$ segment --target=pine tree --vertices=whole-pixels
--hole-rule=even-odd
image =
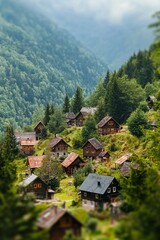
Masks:
[[[96,124],[94,116],[90,114],[88,114],[87,118],[84,123],[84,125],[82,131],[82,136],[83,142],[85,142],[90,138],[95,136],[96,134]]]
[[[61,132],[65,129],[66,125],[65,123],[63,114],[61,109],[60,108],[56,108],[53,115],[50,118],[50,120],[48,124],[48,128],[50,132],[56,134]]]
[[[97,123],[104,118],[106,114],[106,110],[105,103],[103,98],[101,98],[98,102],[97,109],[95,113],[95,118]]]
[[[109,70],[108,70],[104,79],[103,84],[104,88],[106,88],[108,83],[110,79],[110,74]]]
[[[73,108],[72,106],[73,111],[75,114],[79,112],[81,109],[83,105],[83,102],[82,89],[78,86],[76,91],[75,94],[73,101]]]
[[[66,113],[70,111],[70,101],[68,95],[66,95],[64,101],[63,108],[63,112]]]
[[[45,113],[44,120],[43,121],[45,126],[47,126],[48,123],[50,119],[50,106],[48,102],[45,108]]]

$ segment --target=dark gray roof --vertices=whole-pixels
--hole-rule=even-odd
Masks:
[[[88,140],[84,145],[84,147],[87,143],[88,142],[97,150],[104,148],[103,147],[101,143],[95,138],[92,138]]]
[[[120,167],[120,172],[124,175],[126,176],[130,174],[130,172],[131,168],[138,169],[139,165],[135,163],[129,162],[124,162],[121,168]]]
[[[68,112],[67,114],[66,112],[66,119],[70,119],[71,120],[75,119],[76,115],[72,112]]]
[[[19,185],[23,187],[27,187],[29,185],[35,180],[39,177],[33,174],[31,174],[31,175],[21,182]]]
[[[80,187],[79,190],[82,191],[94,193],[100,194],[104,194],[114,179],[114,177],[110,176],[106,176],[95,174],[89,174]]]

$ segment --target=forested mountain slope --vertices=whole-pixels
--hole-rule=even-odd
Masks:
[[[1,126],[4,118],[14,119],[18,124],[23,123],[29,123],[29,119],[35,107],[50,101],[58,103],[62,103],[65,92],[71,97],[77,85],[78,85],[91,91],[95,85],[99,77],[103,74],[106,67],[92,55],[88,52],[71,36],[63,30],[59,29],[56,25],[30,9],[28,9],[19,3],[13,0],[1,0],[0,3],[0,64],[0,124]]]

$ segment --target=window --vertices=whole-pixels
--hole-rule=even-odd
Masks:
[[[99,199],[99,195],[97,194],[95,194],[95,198],[98,199]]]
[[[40,183],[35,183],[34,185],[34,189],[41,188],[42,186],[42,184]]]
[[[107,193],[111,193],[111,188],[108,188],[107,191]]]
[[[87,192],[84,192],[84,197],[87,197]]]
[[[116,187],[113,187],[113,192],[116,192]]]
[[[36,189],[37,188],[37,184],[34,184],[34,188]]]

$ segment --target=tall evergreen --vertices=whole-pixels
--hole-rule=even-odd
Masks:
[[[66,113],[70,111],[70,100],[67,94],[66,95],[64,101],[63,108],[63,112]]]
[[[103,84],[104,88],[106,88],[110,78],[110,74],[109,70],[108,70],[104,79]]]
[[[83,100],[82,89],[78,86],[74,96],[73,103],[73,108],[72,106],[73,111],[75,114],[79,112],[81,109],[83,105]]]
[[[45,108],[44,120],[44,124],[46,127],[50,119],[50,106],[48,102]]]

